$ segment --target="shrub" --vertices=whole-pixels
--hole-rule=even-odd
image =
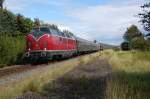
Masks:
[[[0,65],[2,65],[2,67],[6,65],[10,65],[20,63],[21,61],[22,54],[24,53],[25,49],[25,41],[24,36],[20,36],[14,37],[7,35],[0,35]]]
[[[133,49],[137,49],[144,50],[146,47],[146,42],[144,38],[142,37],[135,37],[132,41],[132,47]]]

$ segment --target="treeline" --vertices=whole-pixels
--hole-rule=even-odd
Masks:
[[[16,15],[6,9],[4,9],[0,8],[0,67],[3,67],[9,65],[16,64],[20,64],[22,60],[22,55],[24,54],[26,45],[25,36],[28,32],[30,32],[33,26],[34,26],[34,22],[29,18],[27,18],[19,14]]]
[[[29,18],[27,18],[23,16],[20,14],[18,14],[16,15],[6,9],[0,9],[0,35],[2,35],[6,34],[14,36],[19,35],[24,35],[28,33],[32,28],[34,24],[34,22]]]
[[[0,36],[0,68],[6,66],[14,64],[18,64],[22,63],[22,55],[24,54],[25,50],[25,44],[26,46],[25,41],[25,40],[24,36],[18,36],[14,37],[9,35],[2,35],[4,36]]]
[[[122,49],[125,50],[133,50],[131,49],[136,50],[150,50],[150,41],[149,37],[140,31],[136,25],[133,25],[128,28],[127,29],[124,35],[123,34],[124,41],[121,45]]]
[[[125,50],[132,50],[130,49],[139,50],[150,50],[150,9],[149,11],[150,6],[150,2],[147,3],[141,6],[142,10],[143,8],[143,13],[140,13],[139,16],[141,18],[140,22],[141,22],[146,32],[147,30],[147,33],[142,33],[138,28],[136,25],[133,25],[126,29],[128,30],[124,33],[124,36],[123,34],[124,41],[121,45],[122,49]]]

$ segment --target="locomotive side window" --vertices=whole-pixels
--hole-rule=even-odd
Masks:
[[[63,33],[59,31],[58,33],[60,37],[61,35],[63,38]]]
[[[59,34],[57,30],[51,29],[50,30],[53,36],[54,35],[59,36]]]
[[[59,32],[59,36],[66,37],[65,33],[61,32]]]
[[[65,33],[61,32],[63,37],[66,37]]]
[[[71,38],[71,37],[68,32],[67,34],[66,32],[66,36],[69,38]]]

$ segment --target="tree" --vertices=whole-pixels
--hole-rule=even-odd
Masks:
[[[5,9],[3,10],[4,11],[0,10],[0,33],[7,33],[14,34],[16,30],[16,25],[15,27],[16,22],[16,18],[15,14],[14,14],[11,12]]]
[[[26,18],[20,14],[18,14],[16,18],[16,24],[17,30],[21,33],[26,34],[30,32],[33,27],[33,21],[31,19],[27,18]]]
[[[146,47],[146,40],[142,37],[136,37],[132,39],[132,48],[135,49],[143,50],[146,49],[147,45]]]
[[[150,6],[150,2],[148,3],[147,3],[141,6],[142,10],[143,8],[143,13],[140,13],[139,16],[141,17],[141,21],[140,21],[143,25],[145,30],[148,31],[150,31],[150,9],[149,11]]]
[[[68,30],[63,30],[63,33],[68,34],[73,37],[75,37],[74,34],[75,33],[73,33]]]
[[[131,42],[131,40],[136,37],[142,36],[142,34],[138,28],[137,26],[133,25],[131,27],[127,28],[127,30],[124,35],[123,37],[125,41],[129,42],[130,44]]]
[[[3,9],[3,5],[5,0],[0,0],[0,8]]]
[[[35,18],[34,21],[34,26],[37,28],[41,27],[40,26],[40,20],[37,18]]]
[[[140,13],[139,15],[141,19],[140,21],[142,24],[145,30],[148,31],[148,34],[146,35],[147,39],[146,38],[147,44],[147,48],[150,49],[150,1],[141,6],[142,10],[143,8],[143,13]]]

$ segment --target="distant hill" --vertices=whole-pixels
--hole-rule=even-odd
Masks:
[[[111,49],[115,47],[119,47],[118,46],[107,44],[101,43],[100,43],[102,47],[103,45],[103,49]]]

